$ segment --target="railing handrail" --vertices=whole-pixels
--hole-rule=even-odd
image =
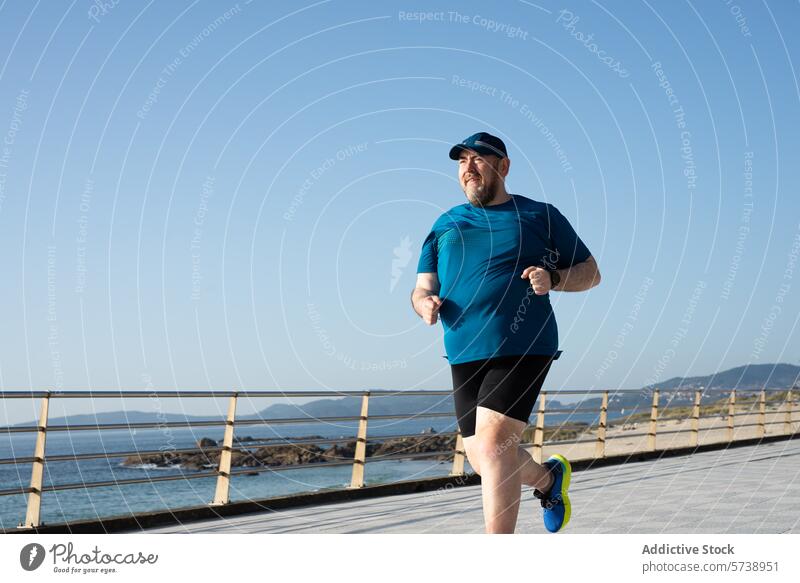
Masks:
[[[128,390],[124,389],[74,390],[55,390],[33,391],[24,389],[0,390],[0,399],[9,398],[144,398],[201,398],[237,396],[241,398],[322,397],[363,397],[366,393],[373,397],[402,396],[451,396],[452,389],[405,389],[401,390],[381,389],[339,390],[293,390],[285,391],[270,389],[255,389],[227,390],[203,389],[165,390]],[[573,389],[543,390],[539,393],[551,396],[601,394],[608,391],[610,396],[621,394],[652,394],[653,389]],[[782,392],[793,389],[771,387],[767,388],[727,389],[687,387],[680,388],[658,389],[661,393],[684,393],[698,390],[715,392],[726,394],[733,390],[741,393]]]
[[[282,391],[278,390],[209,390],[192,389],[167,391],[163,390],[69,390],[35,391],[20,389],[0,391],[0,398],[41,398],[46,396],[52,398],[150,398],[155,397],[176,398],[183,397],[194,398],[227,397],[231,396],[261,398],[302,397],[361,397],[367,394],[376,397],[382,397],[399,395],[404,396],[414,395],[421,396],[450,395],[453,391],[444,389],[412,389],[408,390],[372,389],[339,391],[335,390]]]

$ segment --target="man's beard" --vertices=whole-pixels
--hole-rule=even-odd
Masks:
[[[482,179],[477,180],[469,180],[464,188],[465,193],[470,203],[474,206],[478,206],[482,207],[492,202],[495,198],[497,193],[496,182],[494,180],[488,183]]]

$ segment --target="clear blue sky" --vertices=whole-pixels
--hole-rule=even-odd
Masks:
[[[421,242],[439,213],[464,201],[447,148],[475,131],[493,131],[506,141],[512,161],[508,190],[555,204],[573,224],[602,267],[603,284],[587,293],[553,295],[564,353],[548,377],[547,388],[634,388],[676,376],[705,374],[748,363],[800,362],[797,321],[800,316],[800,251],[798,39],[790,27],[800,16],[797,2],[611,2],[395,3],[99,2],[5,2],[0,5],[0,239],[4,282],[0,287],[0,385],[4,388],[283,388],[287,389],[440,388],[451,386],[440,326],[428,329],[413,313],[408,302]],[[8,421],[30,419],[30,406],[5,405]]]

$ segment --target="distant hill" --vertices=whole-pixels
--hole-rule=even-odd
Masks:
[[[690,377],[675,377],[662,382],[644,387],[645,390],[657,387],[661,389],[676,389],[681,388],[693,390],[702,386],[709,390],[728,390],[732,388],[745,391],[751,390],[756,391],[764,387],[768,389],[786,389],[792,387],[800,382],[800,367],[788,364],[749,364],[704,376]]]
[[[303,417],[354,416],[360,415],[361,397],[341,397],[316,400],[302,405],[286,404],[273,404],[263,410],[257,415],[261,418],[273,418],[277,419]],[[454,408],[451,396],[447,395],[415,395],[406,397],[400,396],[371,397],[369,401],[369,415],[377,415],[452,412]]]
[[[622,394],[609,398],[614,407],[623,407],[631,409],[644,409],[650,406],[654,388],[663,391],[661,401],[662,405],[678,406],[693,403],[695,390],[702,389],[704,402],[712,401],[724,397],[732,388],[743,393],[760,391],[762,387],[769,389],[787,389],[800,385],[800,366],[778,363],[780,364],[750,364],[703,376],[687,377],[676,377],[643,387],[637,392]],[[601,398],[593,398],[582,401],[583,406],[599,408]]]
[[[208,416],[196,416],[168,413],[156,416],[153,412],[130,410],[128,411],[121,411],[99,412],[95,414],[78,414],[65,417],[49,417],[47,425],[85,425],[131,423],[148,423],[211,420]],[[14,426],[29,426],[38,424],[38,420],[33,420],[17,424]],[[213,420],[219,420],[218,416]]]
[[[800,385],[800,366],[785,364],[751,364],[703,376],[689,377],[675,377],[662,382],[643,387],[637,391],[611,396],[610,408],[632,410],[649,408],[654,388],[669,391],[665,401],[672,405],[691,404],[696,389],[704,386],[704,400],[714,400],[732,388],[745,392],[760,390],[762,386],[771,389],[785,389]],[[360,409],[360,397],[321,398],[301,405],[287,404],[272,404],[256,414],[237,416],[240,420],[257,418],[264,419],[308,418],[358,416]],[[440,412],[450,413],[454,410],[451,396],[430,395],[374,397],[370,399],[369,415],[412,414]],[[198,416],[167,413],[157,417],[152,413],[141,411],[115,411],[95,414],[83,414],[50,419],[49,423],[53,425],[165,422],[195,421],[213,419],[208,416]],[[580,406],[594,410],[599,408],[601,400],[598,396],[581,401]],[[552,409],[576,406],[563,404],[551,398],[546,405]],[[17,425],[36,425],[35,420]],[[220,415],[212,418],[218,420]]]

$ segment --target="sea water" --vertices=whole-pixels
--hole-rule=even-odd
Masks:
[[[124,485],[45,491],[42,496],[41,521],[50,524],[204,505],[214,500],[216,477]],[[221,442],[223,429],[216,427],[134,429],[103,431],[52,431],[47,434],[46,456],[102,452],[164,451],[196,447],[196,441],[205,436]],[[234,475],[229,486],[231,501],[255,500],[297,493],[349,486],[352,469],[350,465],[317,468],[269,470],[252,475]],[[134,467],[122,466],[122,456],[74,461],[48,461],[45,465],[44,485],[80,484],[166,476],[190,476],[201,472],[176,468]],[[448,475],[452,462],[430,459],[367,462],[364,480],[368,485]],[[250,426],[237,430],[237,437],[270,438],[288,438],[317,435],[329,438],[355,438],[356,422],[319,424]],[[406,434],[418,434],[431,428],[438,432],[455,430],[455,422],[452,418],[382,420],[369,423],[369,435],[373,437]],[[31,457],[34,451],[35,433],[0,435],[0,458]],[[0,496],[0,529],[13,528],[23,521],[26,511],[26,494]],[[31,463],[0,464],[0,490],[30,486]]]
[[[122,516],[145,512],[206,505],[214,499],[216,476],[202,478],[50,491],[43,492],[40,521],[51,524],[72,521]],[[100,452],[131,454],[140,451],[164,451],[195,447],[198,440],[204,436],[221,442],[224,427],[220,425],[214,427],[135,429],[100,431],[52,431],[47,434],[46,456]],[[298,493],[344,488],[349,485],[352,469],[349,465],[316,468],[268,470],[252,475],[235,475],[230,482],[230,501],[256,500]],[[123,456],[75,461],[48,461],[45,465],[44,485],[81,484],[167,476],[191,476],[201,472],[176,468],[136,467],[122,466]],[[365,466],[365,482],[369,485],[449,475],[452,462],[421,459],[372,461]],[[284,439],[315,435],[327,438],[356,438],[357,422],[290,424],[241,426],[236,432],[236,437],[271,438]],[[378,420],[369,422],[368,435],[372,437],[422,433],[432,428],[437,432],[454,431],[456,427],[454,417],[416,419]],[[34,451],[35,432],[0,435],[0,458],[32,457]],[[0,529],[13,528],[23,521],[26,511],[26,494],[0,496]],[[31,464],[0,464],[0,491],[30,486]],[[596,414],[548,414],[547,425],[556,425],[563,421],[597,423]]]

